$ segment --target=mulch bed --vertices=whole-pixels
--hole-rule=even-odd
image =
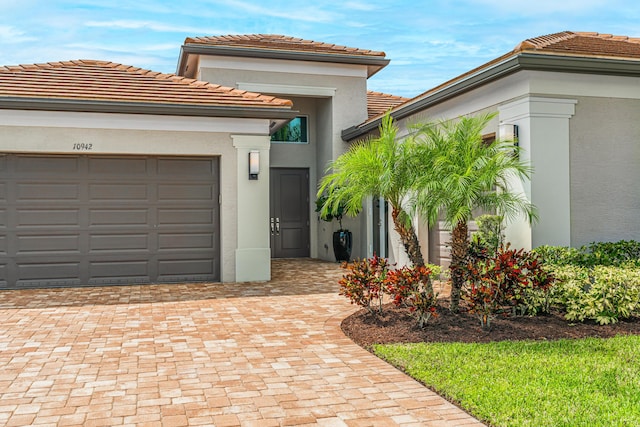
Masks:
[[[399,309],[391,304],[385,306],[382,315],[374,317],[363,309],[344,319],[341,326],[344,333],[360,346],[368,349],[374,344],[429,342],[450,342],[481,343],[506,340],[542,340],[575,339],[589,337],[607,338],[622,334],[633,334],[640,335],[640,318],[634,318],[611,325],[599,325],[591,321],[573,323],[565,320],[560,313],[531,317],[495,318],[491,323],[491,331],[481,329],[479,320],[475,315],[462,311],[458,314],[453,314],[449,311],[447,301],[439,300],[438,317],[432,317],[422,330],[418,328],[414,319],[406,309]]]

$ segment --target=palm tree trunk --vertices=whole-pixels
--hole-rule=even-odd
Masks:
[[[464,282],[464,270],[469,247],[468,232],[468,226],[466,221],[459,221],[452,231],[451,236],[451,263],[450,267],[451,275],[450,311],[454,312],[458,312],[460,299],[461,290]]]
[[[414,266],[419,267],[424,266],[424,261],[417,236],[412,226],[407,227],[399,218],[401,210],[393,206],[392,217],[395,229],[399,234],[401,241],[410,260]]]
[[[422,267],[425,265],[419,242],[413,226],[407,227],[399,217],[401,210],[393,206],[392,217],[394,224],[394,228],[399,235],[402,243],[409,258],[414,267]],[[433,294],[433,287],[432,280],[430,277],[424,285],[428,293]]]

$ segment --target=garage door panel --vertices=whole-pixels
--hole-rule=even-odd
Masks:
[[[16,167],[16,171],[21,175],[37,176],[42,175],[62,175],[67,176],[78,173],[80,168],[80,157],[74,156],[17,156]]]
[[[158,209],[158,226],[167,225],[175,225],[184,224],[209,226],[214,224],[214,211],[211,209]]]
[[[211,277],[214,273],[214,260],[206,258],[208,259],[190,259],[186,260],[174,259],[159,259],[159,276],[167,280],[193,278],[196,276],[204,276]]]
[[[21,262],[17,262],[19,280],[24,281],[47,280],[56,280],[59,282],[79,282],[78,278],[80,274],[80,262],[74,262],[65,261],[55,262],[45,262],[41,263],[35,262]]]
[[[1,182],[3,183],[0,183],[0,203],[2,202],[6,202],[7,193],[6,188],[7,187],[5,183]]]
[[[35,182],[31,183],[19,183],[17,186],[17,202],[38,201],[47,201],[51,200],[56,201],[70,201],[77,200],[79,196],[79,184],[61,183],[44,183]]]
[[[149,209],[90,209],[89,216],[89,224],[92,226],[139,226],[148,224],[149,220]]]
[[[3,229],[7,227],[7,211],[4,209],[0,209],[0,229]]]
[[[8,255],[7,250],[8,245],[7,240],[7,236],[3,234],[0,234],[0,255],[4,256]]]
[[[90,235],[89,248],[90,254],[102,251],[130,251],[147,252],[150,250],[149,245],[149,236],[146,234],[121,234],[117,235]]]
[[[150,282],[149,265],[149,261],[145,259],[137,260],[127,260],[121,258],[114,260],[89,261],[90,280],[109,279],[114,283],[133,282]]]
[[[22,255],[53,254],[58,253],[79,254],[80,235],[76,234],[70,235],[17,235],[17,248],[16,255]]]
[[[183,249],[187,250],[198,249],[209,249],[213,250],[214,246],[214,237],[213,233],[178,233],[164,234],[160,233],[158,237],[158,252]]]
[[[177,200],[185,202],[188,201],[208,201],[212,200],[214,192],[213,191],[213,186],[209,184],[196,184],[189,185],[185,184],[181,185],[169,184],[158,184],[158,202],[167,201],[173,201]]]
[[[158,173],[161,175],[166,175],[175,176],[181,179],[202,177],[206,178],[212,176],[214,172],[214,163],[207,159],[196,160],[192,159],[158,159]]]
[[[108,158],[90,157],[88,160],[88,170],[90,175],[99,174],[112,175],[120,177],[128,175],[136,176],[145,175],[148,173],[148,160],[144,158]]]
[[[19,209],[16,224],[18,228],[35,227],[45,227],[50,228],[76,226],[79,224],[80,213],[79,209]]]
[[[146,184],[116,183],[118,184],[91,184],[89,187],[89,197],[90,201],[102,201],[107,200],[111,202],[136,200],[143,201],[147,199],[148,195],[148,188]]]

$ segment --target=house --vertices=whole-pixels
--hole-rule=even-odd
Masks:
[[[531,162],[534,172],[529,182],[513,182],[513,190],[522,193],[537,206],[540,218],[532,227],[523,219],[507,225],[506,236],[515,246],[529,248],[545,245],[580,246],[593,241],[640,240],[640,192],[637,188],[640,176],[640,39],[602,34],[567,31],[525,40],[508,53],[432,89],[396,107],[391,113],[406,134],[408,123],[453,118],[485,112],[497,112],[498,116],[485,131],[488,136],[516,130],[524,159]],[[443,224],[434,224],[431,229],[421,222],[418,232],[423,248],[429,252],[429,261],[447,264],[448,254],[445,244],[449,237]],[[378,127],[381,117],[377,116],[345,130],[342,137],[351,142],[367,135]],[[394,256],[401,258],[401,250],[392,244]]]
[[[341,131],[406,99],[367,91],[365,80],[388,64],[385,53],[325,44],[282,36],[251,35],[186,39],[175,76],[104,61],[84,60],[0,67],[0,288],[23,288],[114,284],[210,281],[238,282],[269,280],[271,257],[308,257],[332,259],[331,236],[336,224],[322,223],[314,212],[316,185],[328,162],[349,147],[341,138]],[[355,230],[354,256],[363,256],[362,221],[355,219],[348,223]]]
[[[500,114],[486,131],[487,135],[518,129],[522,154],[536,169],[530,182],[512,184],[538,206],[541,220],[533,226],[519,221],[508,225],[508,238],[517,246],[531,247],[543,244],[578,245],[595,240],[640,239],[640,196],[634,185],[639,181],[640,43],[635,39],[590,33],[565,32],[526,40],[510,52],[410,100],[367,90],[367,79],[390,63],[384,53],[276,35],[241,35],[187,38],[180,50],[176,74],[164,74],[111,62],[83,60],[0,68],[0,288],[17,288],[209,281],[237,282],[269,280],[272,257],[308,257],[333,260],[332,235],[339,225],[321,221],[315,212],[315,192],[327,165],[355,141],[374,134],[385,111],[390,109],[404,131],[412,121],[452,118],[491,110]],[[354,234],[352,257],[367,257],[374,253],[402,262],[402,253],[388,222],[384,200],[368,200],[360,216],[343,221]],[[446,263],[447,232],[441,224],[421,224],[417,234],[431,262]]]

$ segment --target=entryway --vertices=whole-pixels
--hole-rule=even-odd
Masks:
[[[289,258],[310,257],[309,190],[309,170],[305,168],[271,168],[270,173],[270,222],[271,254],[272,258]]]

